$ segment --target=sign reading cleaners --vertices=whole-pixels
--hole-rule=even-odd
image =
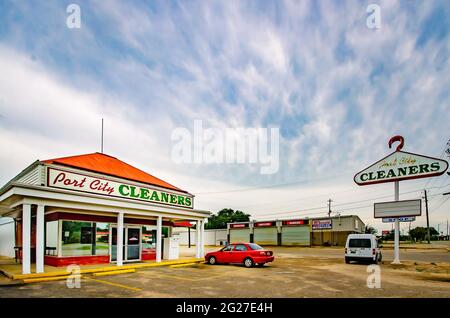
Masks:
[[[193,208],[193,198],[189,196],[172,193],[129,184],[110,180],[103,178],[98,178],[71,172],[50,168],[48,168],[47,179],[47,186],[51,187],[78,191],[104,195],[108,196],[132,199],[137,200],[183,207]]]
[[[395,218],[394,249],[394,260],[391,264],[400,264],[399,249],[400,221],[400,217],[421,216],[421,200],[399,200],[399,181],[411,179],[434,177],[441,175],[448,169],[448,163],[444,160],[412,153],[401,151],[404,145],[404,138],[398,135],[391,138],[388,143],[390,149],[395,142],[399,142],[399,144],[394,152],[361,171],[354,176],[354,180],[358,185],[362,186],[379,183],[390,182],[394,182],[394,193],[395,201],[378,203],[374,203],[374,218]]]
[[[448,164],[446,161],[439,159],[401,151],[396,151],[355,175],[354,180],[358,185],[366,185],[387,182],[399,181],[403,180],[420,178],[424,178],[436,176],[443,174],[448,168]]]

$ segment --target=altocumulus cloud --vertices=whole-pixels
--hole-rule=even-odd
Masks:
[[[41,3],[21,1],[0,3],[0,18],[3,26],[0,32],[0,105],[1,155],[1,180],[5,182],[32,159],[98,150],[99,118],[106,117],[106,151],[140,166],[158,170],[150,172],[195,192],[245,188],[260,185],[316,180],[315,185],[301,184],[271,191],[265,190],[219,195],[199,195],[199,202],[212,209],[230,205],[238,208],[250,206],[249,201],[272,194],[264,208],[268,210],[295,210],[321,205],[332,192],[336,201],[348,202],[356,195],[370,197],[370,191],[353,186],[352,174],[387,153],[386,142],[392,134],[403,134],[407,140],[406,150],[439,156],[448,137],[450,73],[448,23],[450,17],[448,1],[380,1],[382,25],[377,31],[366,28],[366,3],[359,1],[133,1],[86,1],[81,3],[82,27],[78,31],[65,28],[65,4],[59,1]],[[273,175],[259,175],[259,169],[248,165],[175,165],[168,161],[171,146],[170,133],[176,127],[192,128],[195,119],[200,119],[209,127],[280,127],[280,171]],[[364,208],[356,212],[370,221],[370,209]],[[262,206],[247,207],[252,212],[264,214]],[[315,195],[315,199],[286,203],[290,200]],[[422,186],[424,181],[404,185],[412,189]],[[381,195],[391,192],[389,187],[379,187]],[[436,214],[444,218],[442,208]]]

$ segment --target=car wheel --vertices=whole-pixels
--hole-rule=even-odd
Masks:
[[[208,259],[208,263],[211,265],[215,265],[217,262],[215,257],[213,256],[212,256]]]
[[[350,263],[350,259],[347,257],[345,257],[345,263],[348,264]]]
[[[382,260],[382,255],[380,252],[379,257],[379,262],[383,261]]]
[[[248,268],[253,267],[254,263],[252,259],[250,258],[246,258],[244,261],[245,268],[246,267]]]

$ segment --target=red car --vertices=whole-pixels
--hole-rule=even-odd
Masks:
[[[254,265],[262,267],[266,263],[274,261],[273,252],[265,250],[260,246],[254,243],[235,243],[228,245],[217,252],[210,252],[205,255],[205,259],[208,263],[212,265],[220,263],[223,264],[230,264],[234,263],[239,264],[244,264],[247,268],[254,266]]]

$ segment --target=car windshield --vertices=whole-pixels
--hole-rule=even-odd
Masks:
[[[370,248],[371,246],[371,240],[369,239],[350,239],[349,242],[349,247],[352,248]]]
[[[221,250],[224,251],[231,251],[232,250],[234,246],[233,245],[229,245],[225,247]]]
[[[259,250],[263,249],[262,247],[257,244],[253,243],[249,243],[248,246],[253,250]]]

